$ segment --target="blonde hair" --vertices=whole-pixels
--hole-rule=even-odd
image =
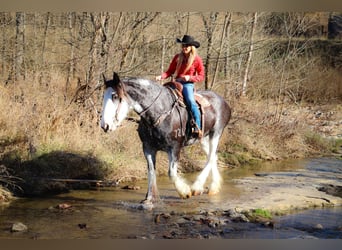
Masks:
[[[194,60],[197,55],[197,50],[195,46],[191,46],[191,49],[190,54],[187,61],[187,65],[184,71],[184,73],[188,71],[189,70],[191,66],[194,61]],[[181,51],[178,55],[177,64],[175,72],[175,75],[178,76],[178,73],[184,60],[186,60],[186,58],[182,52]]]

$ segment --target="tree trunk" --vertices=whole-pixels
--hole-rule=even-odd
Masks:
[[[204,67],[205,67],[205,73],[206,71],[205,78],[205,89],[209,89],[209,83],[210,67],[210,63],[212,50],[213,42],[213,35],[216,24],[217,16],[218,16],[218,12],[211,12],[209,18],[207,18],[203,13],[202,16],[202,20],[204,24],[206,30],[207,44],[208,42],[207,49],[207,54]]]
[[[70,39],[69,46],[70,44],[70,55],[68,68],[67,79],[65,89],[66,95],[68,91],[68,89],[72,78],[73,79],[74,78],[75,66],[75,43],[76,41],[74,31],[75,33],[75,21],[76,15],[75,17],[75,12],[70,12],[68,15],[68,24]]]
[[[231,15],[230,13],[226,13],[222,30],[220,41],[220,45],[218,54],[215,65],[214,73],[210,88],[212,89],[216,80],[218,69],[219,64],[219,60],[220,60],[223,47],[224,42],[225,32],[227,28],[227,25],[229,25],[229,20]]]
[[[15,70],[14,72],[15,76],[15,80],[24,79],[25,79],[25,64],[24,60],[25,46],[25,13],[21,12],[17,12],[16,15],[16,29],[15,50],[15,55],[14,66]]]
[[[225,36],[226,43],[226,47],[224,63],[224,77],[227,78],[228,76],[228,71],[229,65],[228,67],[229,62],[230,52],[230,42],[229,37],[230,35],[230,31],[232,16],[230,12],[226,27]]]
[[[89,53],[90,57],[88,75],[86,83],[88,88],[94,87],[98,84],[100,77],[101,73],[103,73],[101,70],[101,65],[100,61],[104,56],[106,52],[103,49],[103,45],[107,40],[106,34],[104,29],[108,20],[108,13],[102,12],[98,14],[95,13],[91,13],[91,17],[94,29],[94,32]]]
[[[1,71],[1,76],[4,77],[5,65],[6,59],[6,32],[5,34],[6,28],[5,30],[6,24],[7,14],[3,12],[4,13],[0,13],[1,19],[0,18],[1,26],[1,32],[2,36],[1,43],[1,68],[0,73]]]
[[[251,60],[253,51],[254,43],[254,39],[253,41],[256,26],[257,20],[257,12],[255,12],[254,15],[252,22],[252,26],[251,30],[250,37],[249,51],[246,63],[246,65],[243,82],[242,87],[242,96],[246,96],[247,89],[247,85],[249,70]]]
[[[46,19],[43,35],[43,42],[42,47],[41,54],[42,64],[44,68],[46,64],[45,59],[45,54],[46,44],[48,28],[50,24],[51,18],[51,14],[52,13],[48,12],[46,18]]]

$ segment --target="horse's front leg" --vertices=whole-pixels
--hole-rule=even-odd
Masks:
[[[145,158],[146,158],[148,170],[148,188],[145,200],[142,201],[142,203],[147,204],[152,204],[156,201],[159,200],[158,187],[157,189],[156,176],[155,168],[156,160],[156,150],[151,149],[148,147],[144,146],[143,149]]]
[[[179,152],[181,151],[178,149],[172,149],[168,152],[169,164],[169,168],[168,173],[169,177],[174,184],[177,191],[181,198],[186,199],[186,198],[190,198],[192,194],[191,190],[188,184],[179,176],[177,172],[178,166]]]

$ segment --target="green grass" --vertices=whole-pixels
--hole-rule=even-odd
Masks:
[[[266,210],[262,209],[256,209],[252,211],[252,215],[259,217],[270,219],[272,219],[272,216],[270,212]]]
[[[245,214],[251,222],[265,222],[271,220],[272,220],[272,215],[269,211],[264,209],[259,209],[253,209],[249,211]]]

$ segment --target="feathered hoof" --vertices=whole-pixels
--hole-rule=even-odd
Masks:
[[[203,194],[203,191],[197,190],[192,190],[192,195],[194,196],[198,196]]]
[[[187,199],[191,198],[192,194],[190,187],[180,178],[179,178],[174,181],[175,187],[179,195],[182,199]]]
[[[191,198],[192,194],[193,193],[190,192],[186,193],[179,193],[180,198],[184,199],[188,199]]]
[[[154,206],[153,202],[151,200],[147,199],[143,200],[142,200],[139,205],[138,208],[138,209],[143,210],[152,210]]]
[[[219,193],[219,189],[211,189],[208,191],[208,195],[210,196],[217,195]]]

